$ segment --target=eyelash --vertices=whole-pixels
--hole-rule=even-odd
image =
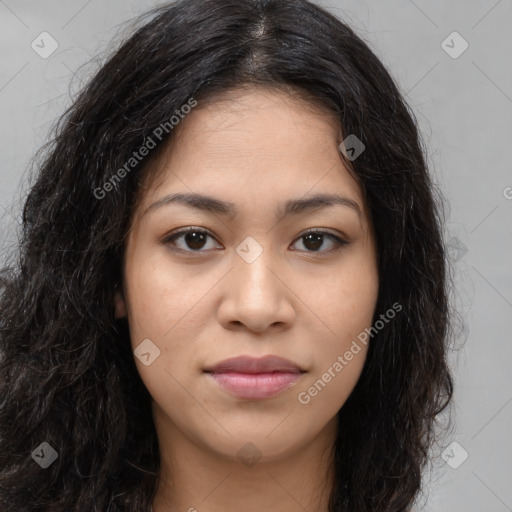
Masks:
[[[327,254],[335,252],[339,250],[344,246],[349,245],[349,242],[329,232],[318,229],[310,229],[299,236],[296,240],[297,241],[305,237],[310,234],[325,235],[335,242],[335,246],[329,250],[305,251],[306,253],[317,254]],[[174,245],[175,240],[189,233],[193,232],[207,235],[215,240],[215,237],[209,231],[202,228],[193,227],[189,227],[180,229],[168,235],[162,239],[162,244],[167,245],[171,244]],[[174,250],[184,253],[195,253],[208,252],[203,250],[187,250],[176,248]]]

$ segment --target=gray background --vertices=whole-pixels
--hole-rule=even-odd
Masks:
[[[512,179],[510,154],[512,102],[512,0],[430,0],[335,0],[317,2],[346,20],[365,39],[397,79],[420,124],[427,147],[432,171],[449,204],[445,237],[450,243],[457,287],[454,303],[464,318],[467,328],[458,339],[459,349],[451,354],[456,378],[455,408],[456,424],[451,436],[442,443],[439,453],[454,440],[457,448],[438,460],[425,484],[422,510],[440,512],[512,512],[512,443],[510,439],[512,420],[512,392],[510,367],[512,362],[512,276],[510,270],[512,242]],[[69,103],[69,97],[96,68],[100,59],[81,67],[96,55],[103,55],[114,35],[119,40],[121,24],[157,2],[117,0],[38,0],[0,0],[0,42],[1,48],[0,91],[1,122],[0,127],[0,236],[3,260],[14,248],[22,198],[28,187],[28,165],[32,156],[46,139],[49,129]],[[49,32],[60,46],[48,59],[42,59],[30,46],[43,30]],[[454,59],[443,49],[442,42],[455,30],[470,44],[466,51]],[[450,37],[445,44],[452,53],[461,50],[461,39]],[[462,464],[462,448],[470,455]]]

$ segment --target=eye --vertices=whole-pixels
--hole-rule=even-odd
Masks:
[[[170,244],[174,245],[179,250],[187,252],[205,252],[200,250],[204,248],[209,249],[213,247],[207,247],[206,241],[208,237],[213,238],[213,236],[203,229],[192,227],[188,227],[179,230],[168,236],[162,241],[165,245]],[[190,250],[186,250],[188,246]]]
[[[329,253],[340,249],[341,247],[349,244],[350,243],[333,234],[322,230],[310,230],[302,235],[296,240],[303,241],[302,245],[306,247],[306,252],[314,252]],[[331,241],[331,248],[326,250],[320,250],[324,243],[326,238]]]
[[[164,238],[161,242],[165,245],[171,244],[180,251],[189,252],[206,252],[201,249],[209,249],[216,248],[213,246],[208,247],[207,238],[214,240],[214,236],[204,229],[193,227],[188,227],[179,230]],[[304,252],[313,252],[328,253],[333,252],[348,244],[348,242],[333,234],[322,230],[310,230],[298,237],[297,241],[302,241],[302,245],[306,248]],[[321,250],[327,238],[330,242],[330,248]]]

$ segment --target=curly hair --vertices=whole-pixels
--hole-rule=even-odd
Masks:
[[[339,430],[334,448],[335,480],[330,497],[329,512],[408,511],[422,489],[422,477],[439,427],[435,418],[452,401],[453,383],[447,359],[451,333],[450,280],[442,234],[443,216],[442,196],[430,176],[416,119],[393,78],[369,47],[352,29],[332,14],[306,0],[182,0],[152,9],[139,18],[140,25],[116,48],[59,119],[37,165],[37,174],[24,203],[17,259],[2,271],[0,303],[0,507],[4,512],[71,511],[148,512],[157,482],[160,460],[149,395],[137,371],[129,341],[127,319],[115,319],[113,301],[116,286],[121,280],[124,245],[145,169],[158,152],[141,161],[100,200],[95,194],[163,122],[192,96],[200,103],[246,85],[295,88],[321,104],[336,116],[344,133],[356,135],[366,146],[364,153],[348,164],[362,185],[375,229],[378,252],[379,290],[375,319],[397,302],[405,310],[375,337],[356,388],[339,411]],[[32,452],[46,441],[59,455],[45,471],[33,460]],[[173,136],[171,130],[160,139],[157,150]]]

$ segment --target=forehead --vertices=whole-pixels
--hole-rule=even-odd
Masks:
[[[264,152],[269,150],[283,157],[292,150],[296,153],[304,151],[312,152],[324,152],[341,136],[339,124],[333,113],[316,103],[310,103],[301,94],[280,89],[272,90],[254,87],[226,92],[221,96],[199,105],[190,115],[186,117],[175,135],[182,144],[196,142],[205,151],[216,153],[220,151],[236,153],[239,148],[246,154],[265,156]]]
[[[279,157],[281,164],[285,158],[290,160],[304,156],[324,155],[338,158],[337,146],[342,137],[340,124],[334,113],[330,111],[317,99],[313,100],[303,92],[293,88],[270,89],[256,86],[247,87],[226,91],[219,95],[201,101],[175,126],[169,139],[147,173],[155,178],[159,170],[165,170],[168,163],[179,161],[183,164],[188,160],[214,159],[213,164],[217,161],[236,158],[247,160],[254,159],[267,162],[271,155]]]
[[[308,102],[304,97],[281,90],[271,90],[254,87],[231,91],[205,102],[200,102],[174,129],[171,138],[148,170],[143,201],[146,207],[150,201],[154,201],[165,192],[195,192],[206,191],[232,202],[245,201],[250,194],[258,197],[281,196],[298,197],[307,193],[337,191],[347,193],[364,204],[359,183],[345,166],[339,154],[338,145],[342,138],[340,125],[334,114],[317,103]]]

